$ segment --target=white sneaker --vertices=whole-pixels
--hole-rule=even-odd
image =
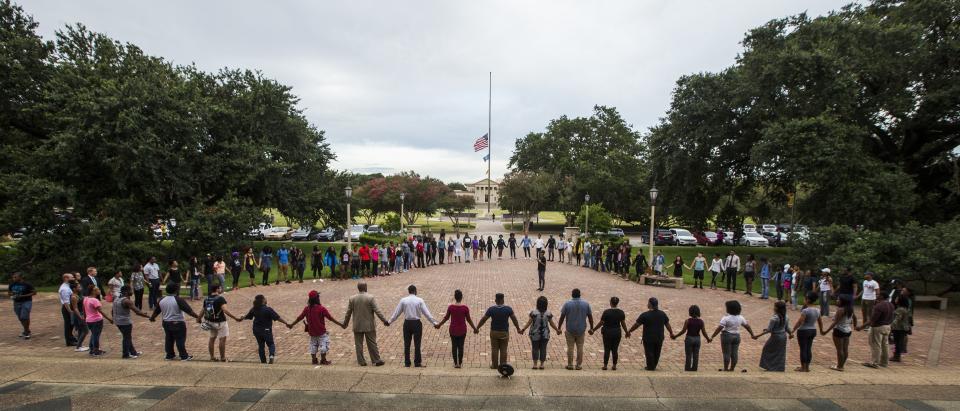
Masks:
[[[85,352],[89,350],[89,349],[90,348],[81,346],[82,347],[77,347],[75,350],[75,352]]]

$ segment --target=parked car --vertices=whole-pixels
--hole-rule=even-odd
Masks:
[[[363,225],[352,225],[349,230],[349,234],[351,241],[357,241],[359,240],[361,235],[365,233],[365,230]]]
[[[675,245],[674,236],[670,230],[666,229],[656,229],[654,235],[655,235],[654,244],[657,245]],[[641,235],[642,241],[647,244],[651,243],[650,242],[649,235],[649,229],[642,231]]]
[[[338,228],[327,227],[315,233],[314,240],[319,241],[325,241],[332,242],[337,241],[343,238],[343,231]]]
[[[11,233],[11,238],[16,241],[17,241],[23,238],[25,234],[26,230],[26,228],[20,228]]]
[[[615,236],[620,237],[624,237],[625,234],[623,230],[620,228],[615,227],[608,230],[607,235]]]
[[[761,233],[766,232],[777,232],[777,226],[772,224],[764,224],[760,226],[760,230],[759,230]]]
[[[293,229],[289,227],[271,227],[264,235],[263,233],[263,238],[266,240],[276,241],[289,240],[293,231]]]
[[[710,231],[704,231],[706,232],[701,232],[694,235],[697,240],[697,244],[705,246],[712,246],[717,244],[717,240],[718,238],[716,232]]]
[[[269,231],[269,230],[273,228],[272,224],[268,223],[260,222],[258,226],[252,229],[248,234],[248,236],[259,240],[264,240],[265,236]]]
[[[680,246],[689,245],[693,246],[697,245],[697,240],[691,232],[685,229],[679,228],[672,228],[668,231],[670,231],[674,238],[674,245]]]
[[[757,228],[756,225],[752,224],[743,224],[742,227],[743,231],[746,232],[752,232],[756,233],[757,232]]]
[[[753,231],[754,232],[745,232],[743,236],[740,239],[740,245],[744,245],[754,247],[765,247],[769,245],[767,239],[757,232]]]
[[[290,237],[292,241],[309,241],[314,239],[314,229],[306,227],[302,227],[292,232]]]
[[[731,231],[723,231],[724,235],[723,244],[726,245],[734,245],[734,233]]]
[[[365,233],[368,234],[376,234],[380,235],[384,234],[384,232],[382,228],[378,225],[370,225],[365,229]]]

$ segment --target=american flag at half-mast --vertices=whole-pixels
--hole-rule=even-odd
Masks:
[[[484,134],[483,136],[477,139],[474,143],[474,148],[475,152],[480,151],[487,148],[489,143],[487,134]]]

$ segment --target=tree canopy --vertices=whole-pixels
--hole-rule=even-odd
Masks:
[[[306,121],[290,88],[253,70],[228,69],[209,74],[191,66],[180,66],[149,55],[135,45],[122,43],[77,24],[58,31],[54,42],[43,41],[36,33],[36,22],[8,0],[0,2],[0,83],[0,130],[4,145],[0,183],[0,233],[24,227],[27,231],[8,268],[57,276],[61,270],[91,264],[124,268],[132,259],[146,257],[138,252],[138,243],[152,240],[151,223],[175,218],[176,249],[185,254],[238,243],[244,234],[263,217],[262,209],[274,208],[304,225],[342,215],[342,176],[327,166],[333,157],[322,132]]]
[[[867,5],[854,4],[817,19],[802,15],[774,20],[749,32],[743,42],[745,50],[732,67],[717,73],[701,73],[682,77],[677,83],[668,115],[647,135],[651,166],[650,178],[661,190],[664,208],[692,225],[702,225],[730,202],[752,209],[756,205],[784,207],[788,193],[798,193],[796,213],[804,221],[816,224],[834,223],[877,227],[914,220],[931,224],[951,218],[960,211],[960,181],[957,165],[957,148],[960,142],[960,4],[954,0],[939,0],[908,2],[876,0]]]
[[[631,221],[642,217],[640,212],[647,189],[638,189],[637,182],[646,179],[642,160],[645,151],[640,139],[640,134],[627,124],[615,108],[600,106],[595,106],[590,117],[569,118],[565,115],[550,121],[545,132],[532,132],[517,141],[508,165],[517,171],[552,176],[548,184],[548,197],[554,200],[549,207],[565,212],[569,225],[584,202],[584,194],[590,194],[593,202],[601,202],[613,213],[624,220]]]

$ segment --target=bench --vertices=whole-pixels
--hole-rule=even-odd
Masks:
[[[650,284],[655,285],[671,286],[677,289],[680,289],[684,287],[683,279],[681,278],[661,276],[651,275],[643,275],[643,284],[648,285]]]
[[[941,297],[935,296],[914,296],[914,302],[933,302],[939,304],[939,310],[947,310],[948,300],[949,299]]]

